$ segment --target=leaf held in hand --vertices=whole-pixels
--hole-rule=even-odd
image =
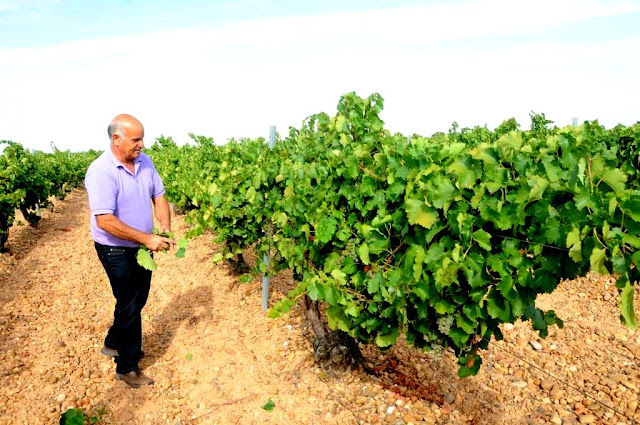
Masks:
[[[157,265],[151,256],[150,252],[146,248],[141,246],[138,251],[137,256],[137,261],[139,265],[148,270],[153,271],[157,270]]]
[[[178,249],[174,255],[178,258],[184,258],[188,242],[187,239],[183,238],[178,241],[177,246],[178,244]]]

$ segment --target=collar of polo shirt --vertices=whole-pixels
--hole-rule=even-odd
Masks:
[[[110,159],[116,167],[116,168],[123,167],[124,167],[124,164],[119,161],[111,149],[108,149],[108,154],[110,158]],[[141,160],[141,156],[138,156],[138,157],[134,159],[134,164],[140,162]]]

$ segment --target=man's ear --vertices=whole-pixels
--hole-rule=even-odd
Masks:
[[[121,140],[118,134],[113,134],[111,140],[114,144],[114,145],[118,147],[120,143],[120,139]]]

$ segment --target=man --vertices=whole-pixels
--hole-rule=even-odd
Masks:
[[[122,114],[114,118],[108,128],[108,134],[111,142],[110,147],[89,166],[85,179],[91,212],[91,230],[98,256],[108,276],[116,301],[113,323],[108,332],[101,353],[114,358],[116,363],[116,378],[135,388],[153,383],[153,380],[139,371],[138,362],[142,355],[142,334],[141,311],[146,303],[150,287],[151,272],[138,265],[135,254],[141,244],[153,251],[165,250],[175,245],[174,240],[153,234],[153,207],[162,232],[171,232],[169,204],[164,196],[164,185],[150,158],[140,151],[143,147],[144,129],[141,123],[130,115]]]

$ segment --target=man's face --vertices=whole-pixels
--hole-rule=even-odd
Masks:
[[[144,129],[141,124],[132,122],[130,123],[126,123],[123,127],[121,136],[116,134],[113,137],[114,144],[119,152],[125,160],[132,161],[140,156],[140,152],[144,147],[143,139],[144,137]]]

